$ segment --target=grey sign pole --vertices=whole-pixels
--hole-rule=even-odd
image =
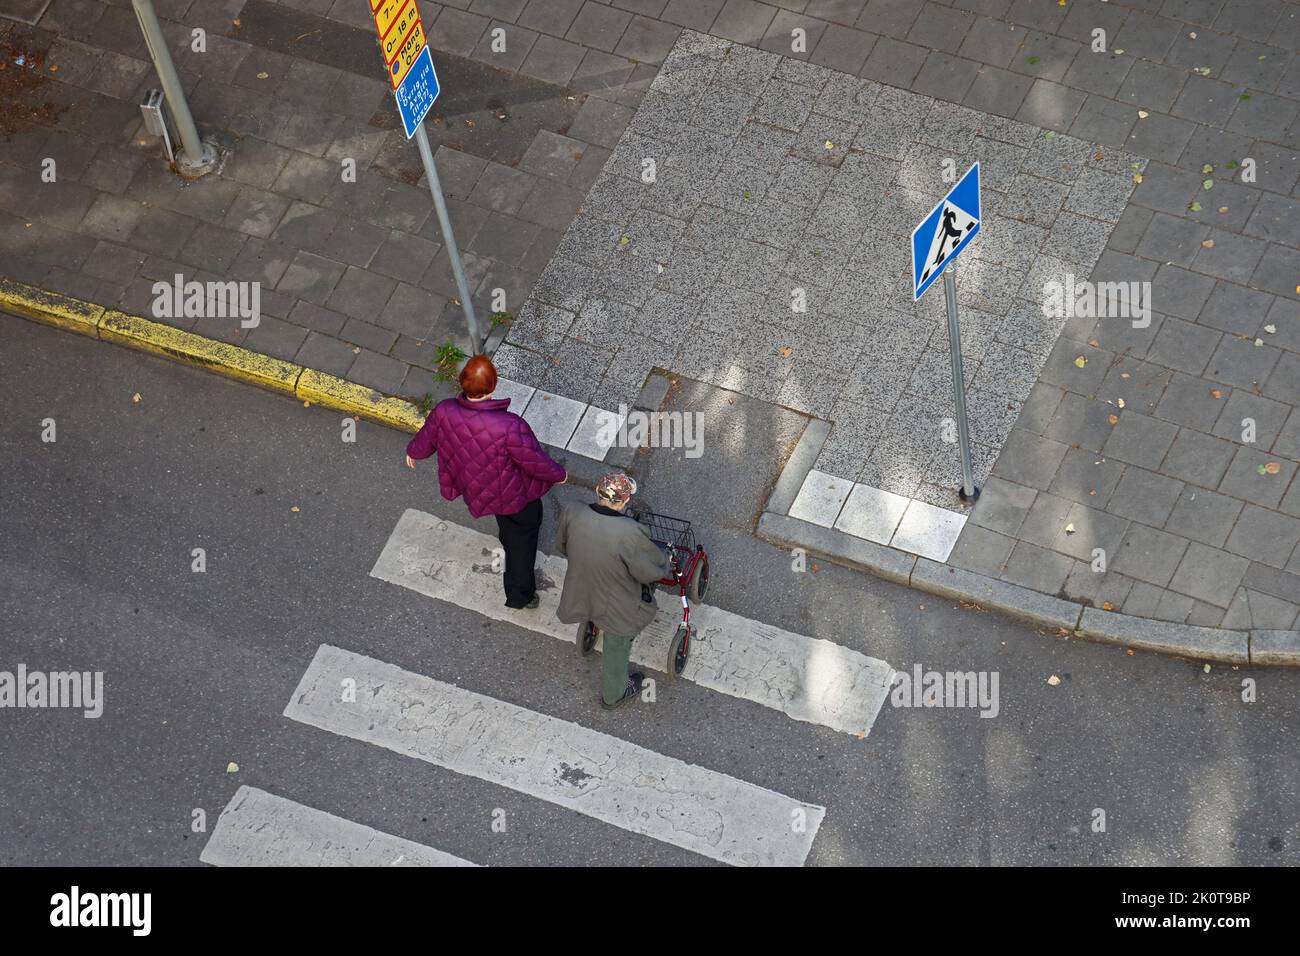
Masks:
[[[439,220],[444,241],[451,265],[468,328],[474,356],[483,354],[482,340],[474,312],[471,296],[463,269],[457,244],[455,239],[424,124],[420,123],[414,136],[418,146]]]
[[[176,156],[176,166],[182,174],[191,177],[200,176],[214,168],[217,158],[216,150],[209,144],[202,142],[188,105],[182,84],[177,73],[151,0],[132,0],[134,9],[165,95],[165,102],[175,122],[183,147]]]
[[[959,318],[953,269],[944,269],[943,278],[947,310],[953,377],[953,388],[963,479],[963,485],[960,495],[963,500],[974,500],[980,495],[974,484],[965,396],[964,375],[961,351]]]

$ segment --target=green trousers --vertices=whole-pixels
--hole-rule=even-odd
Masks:
[[[627,688],[631,647],[635,636],[620,636],[604,632],[603,640],[602,696],[605,702],[612,705],[622,698]]]

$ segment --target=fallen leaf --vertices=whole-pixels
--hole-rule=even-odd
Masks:
[[[830,140],[826,140],[824,143],[824,148],[828,150],[834,149],[834,143]]]
[[[793,351],[791,347],[786,346],[779,349],[780,356],[783,358],[789,358]]]
[[[1119,419],[1117,415],[1113,414],[1108,416],[1108,422],[1113,426],[1117,424]]]
[[[1150,112],[1143,110],[1139,110],[1138,113],[1139,118],[1142,119],[1148,118]]]
[[[1120,374],[1122,379],[1127,379],[1131,377],[1131,373],[1124,372]]]
[[[1204,164],[1201,170],[1202,174],[1207,174],[1212,173],[1214,168],[1212,164]]]
[[[137,403],[141,402],[142,398],[141,394],[137,392],[133,395],[132,400],[133,403]]]
[[[1194,72],[1195,72],[1203,76],[1208,76],[1211,72],[1210,68],[1206,67],[1195,68]]]
[[[1197,37],[1197,33],[1193,31],[1194,32],[1189,32],[1188,36],[1192,39],[1196,39]]]
[[[1222,395],[1221,390],[1217,389],[1210,389],[1210,395],[1215,399],[1221,399]]]
[[[1094,161],[1101,162],[1104,158],[1103,153],[1099,150],[1094,153],[1092,157]]]
[[[232,20],[232,24],[237,27],[241,26],[241,19],[237,18]]]
[[[49,69],[51,73],[56,73],[59,68],[57,64],[52,64]]]
[[[1198,212],[1202,211],[1202,204],[1198,201],[1194,201],[1189,204],[1189,210],[1194,212]]]
[[[820,569],[818,565],[814,563],[810,566],[810,570],[814,573],[818,573]]]
[[[1117,403],[1118,407],[1122,409],[1125,408],[1125,400],[1122,398],[1118,398]]]
[[[1264,343],[1261,338],[1256,338],[1254,341],[1254,347],[1262,347]]]
[[[1263,466],[1265,472],[1270,475],[1276,475],[1280,472],[1281,466],[1279,462],[1269,462]]]
[[[1065,526],[1064,530],[1066,534],[1075,534],[1075,527],[1073,523],[1069,523]]]
[[[1078,355],[1074,360],[1075,367],[1081,368],[1085,367],[1088,361],[1086,357],[1082,355]]]
[[[1270,335],[1276,333],[1276,326],[1272,324],[1264,325],[1264,331]]]
[[[239,765],[233,761],[228,763],[226,770],[227,773],[235,773],[239,771]]]
[[[1051,675],[1046,681],[1048,685],[1053,686],[1057,686],[1061,683],[1061,679],[1056,675]]]
[[[1205,239],[1201,244],[1203,248],[1210,249],[1214,247],[1214,240],[1210,239]]]
[[[1206,663],[1203,667],[1203,671],[1206,673],[1210,673],[1212,668],[1210,664]]]
[[[291,512],[295,513],[299,513],[300,511],[300,507],[295,505],[291,507]]]
[[[269,72],[263,71],[256,74],[258,79],[267,79],[269,76]]]
[[[1099,347],[1099,340],[1095,339],[1088,340],[1089,345],[1093,347]]]
[[[1143,175],[1139,173],[1134,175],[1132,179],[1134,183],[1141,184],[1144,180]]]
[[[1209,190],[1213,188],[1214,183],[1213,179],[1208,179],[1208,178],[1203,181],[1203,190]]]
[[[1114,608],[1112,602],[1106,601],[1102,603],[1102,609],[1108,611],[1112,611]]]
[[[1226,214],[1229,210],[1229,206],[1222,206],[1218,208],[1218,212],[1222,214]]]
[[[1094,489],[1092,489],[1088,491],[1089,496],[1096,496],[1098,492]]]
[[[303,404],[304,407],[310,407],[310,401],[304,401]]]

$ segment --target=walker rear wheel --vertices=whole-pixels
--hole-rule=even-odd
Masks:
[[[579,657],[586,657],[590,655],[600,635],[600,629],[589,621],[578,625],[576,636],[576,651]]]

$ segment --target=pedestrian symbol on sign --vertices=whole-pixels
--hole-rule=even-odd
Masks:
[[[946,202],[941,218],[940,227],[933,238],[927,264],[922,275],[922,281],[926,280],[935,268],[941,266],[943,262],[959,245],[963,236],[975,226],[978,221]]]

